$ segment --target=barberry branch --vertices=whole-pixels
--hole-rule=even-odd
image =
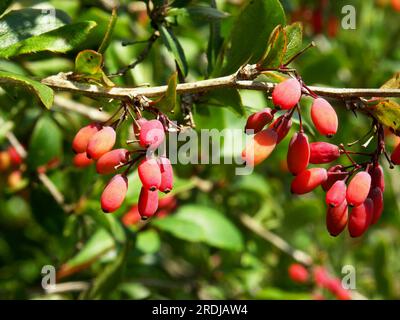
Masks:
[[[68,79],[69,73],[59,73],[59,74],[45,78],[42,82],[57,91],[67,91],[87,96],[111,98],[121,100],[141,96],[149,97],[149,98],[162,96],[167,90],[167,86],[141,87],[132,88],[116,87],[109,88],[87,83],[83,83],[72,81]],[[270,94],[275,87],[275,83],[252,80],[237,80],[237,73],[232,75],[193,82],[178,84],[176,89],[178,94],[207,92],[208,91],[221,88],[231,88],[263,91]],[[350,99],[364,97],[400,97],[400,89],[347,88],[334,88],[314,86],[307,87],[317,95],[330,98],[341,99]]]

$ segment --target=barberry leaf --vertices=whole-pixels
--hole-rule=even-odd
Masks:
[[[280,25],[275,28],[270,37],[268,43],[268,47],[266,52],[264,56],[259,63],[263,68],[277,68],[281,66],[286,52],[287,46],[287,42],[288,42],[285,29]]]
[[[176,95],[177,79],[177,72],[174,72],[171,76],[168,81],[168,85],[166,93],[156,102],[160,110],[161,110],[165,112],[170,112],[174,110],[176,105],[177,93]]]
[[[227,74],[235,72],[241,66],[245,63],[255,63],[259,61],[264,54],[268,45],[268,38],[277,25],[285,25],[285,15],[280,1],[276,0],[254,0],[249,2],[242,10],[234,23],[229,40],[231,44],[230,50],[227,55],[227,62],[222,73]]]
[[[284,29],[286,33],[287,41],[286,51],[284,57],[283,62],[284,64],[289,61],[292,57],[302,49],[303,31],[303,27],[301,23],[300,22],[296,22],[292,24],[285,27]]]
[[[181,73],[185,76],[187,75],[188,69],[186,59],[183,48],[174,34],[171,29],[166,27],[162,25],[159,30],[161,35],[162,40],[165,46],[173,55],[177,65]]]
[[[7,85],[10,84],[24,87],[33,92],[40,100],[47,109],[50,109],[52,106],[54,98],[54,94],[53,90],[49,87],[39,82],[24,76],[4,71],[0,71],[0,85],[3,84]]]
[[[392,129],[397,133],[400,133],[400,105],[396,102],[392,100],[386,100],[382,101],[375,105],[366,107],[365,110],[372,115],[382,124]]]
[[[383,85],[382,84],[381,89],[400,89],[400,72],[397,72],[396,74]]]
[[[19,41],[12,45],[6,47],[0,48],[0,57],[7,58],[13,57],[24,54],[29,54],[46,51],[57,53],[65,53],[74,49],[84,42],[90,32],[96,25],[96,22],[88,21],[63,26],[57,29],[35,36],[24,39],[26,40]]]
[[[75,60],[75,73],[76,73],[84,75],[95,75],[101,72],[101,70],[103,63],[103,58],[102,54],[97,52],[93,50],[86,50],[79,52]]]

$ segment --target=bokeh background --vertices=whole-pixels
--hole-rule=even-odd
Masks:
[[[272,156],[248,176],[236,176],[231,165],[174,165],[176,180],[172,203],[148,223],[137,221],[133,207],[137,201],[140,185],[136,172],[130,174],[128,196],[122,208],[113,214],[104,214],[100,208],[99,197],[109,177],[97,175],[94,168],[77,169],[72,164],[71,142],[77,130],[92,120],[78,112],[67,109],[65,100],[111,113],[116,107],[116,102],[67,94],[61,95],[51,110],[45,110],[28,92],[8,86],[0,90],[0,150],[7,152],[15,136],[27,151],[27,158],[7,166],[0,160],[0,299],[75,299],[79,298],[142,299],[336,299],[335,295],[311,281],[296,283],[288,275],[289,265],[309,261],[310,280],[315,266],[323,266],[332,277],[340,277],[343,266],[352,265],[356,272],[356,296],[371,299],[400,299],[400,203],[399,168],[390,171],[384,162],[386,183],[384,212],[381,220],[359,239],[351,239],[346,231],[335,239],[326,231],[324,193],[319,189],[301,198],[290,194],[291,176],[285,165],[288,138],[276,149]],[[397,1],[299,1],[281,1],[288,22],[301,21],[304,25],[304,46],[313,40],[317,44],[293,63],[307,84],[337,87],[379,87],[400,69],[400,9]],[[206,59],[211,28],[219,28],[222,39],[229,38],[237,16],[247,0],[194,1],[176,0],[166,19],[183,49],[189,69],[185,81],[201,80],[214,74]],[[73,70],[75,55],[82,49],[97,49],[105,33],[111,13],[109,1],[73,0],[34,1],[13,1],[7,10],[51,6],[65,12],[73,22],[91,20],[98,24],[81,48],[63,55],[41,53],[0,60],[0,69],[40,79],[53,74]],[[141,41],[149,38],[153,29],[143,1],[120,1],[117,23],[105,59],[105,72],[112,73],[134,61],[145,47],[146,43],[122,46],[123,41]],[[225,96],[222,91],[195,103],[193,113],[196,128],[243,128],[248,114],[271,104],[261,92],[241,91],[239,96]],[[124,76],[111,78],[118,86],[164,85],[175,69],[174,57],[159,38],[142,62]],[[340,130],[332,140],[337,143],[354,141],[368,131],[371,119],[347,110],[341,102],[335,102],[340,118]],[[47,291],[42,288],[42,267],[53,265],[58,273],[59,290]],[[342,6],[350,3],[356,10],[356,30],[343,30],[340,24]],[[211,4],[220,10],[209,15],[188,8]],[[126,123],[118,133],[120,146],[127,139],[130,125]],[[309,100],[303,102],[305,121],[309,122]],[[387,136],[389,150],[398,142],[394,136]],[[311,141],[327,140],[309,131]],[[50,192],[48,178],[57,191]],[[171,118],[180,119],[179,112]]]

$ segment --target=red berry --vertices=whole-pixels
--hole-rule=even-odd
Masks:
[[[129,161],[129,151],[125,149],[121,148],[122,149],[116,149],[108,152],[102,155],[98,160],[96,164],[96,169],[97,173],[102,174],[108,174],[112,173],[116,171],[115,167],[119,165],[124,164],[128,161]]]
[[[394,149],[391,155],[391,161],[396,165],[400,165],[400,142]]]
[[[143,118],[139,118],[135,120],[137,121],[133,121],[133,131],[136,137],[138,138],[140,134],[140,130],[143,124],[148,121],[148,120],[142,117]]]
[[[349,232],[351,237],[358,237],[362,235],[368,228],[372,220],[374,208],[373,207],[373,201],[369,198],[367,198],[364,203],[360,205],[353,208],[351,212],[349,221],[348,226]]]
[[[101,206],[103,211],[107,213],[116,211],[122,204],[125,198],[127,192],[128,186],[128,182],[126,177],[120,174],[113,177],[106,186],[101,196]]]
[[[337,133],[338,125],[338,118],[336,113],[332,106],[325,99],[321,98],[314,99],[311,109],[311,117],[315,127],[321,133],[319,134],[325,135],[329,137]]]
[[[273,122],[269,127],[269,128],[274,129],[277,133],[278,136],[277,143],[278,144],[286,137],[290,130],[292,125],[292,121],[291,118],[287,117],[284,115],[282,115]]]
[[[356,174],[350,182],[348,186],[347,191],[346,197],[347,201],[350,206],[358,206],[362,204],[367,198],[370,190],[371,184],[371,177],[368,172],[363,171]]]
[[[346,200],[344,200],[341,204],[335,207],[329,207],[327,211],[326,219],[326,223],[327,229],[331,236],[337,236],[343,231],[347,224],[348,220],[348,208]]]
[[[341,165],[336,165],[328,169],[328,178],[322,185],[322,187],[324,191],[328,191],[333,185],[336,181],[340,180],[344,180],[348,175],[346,171],[344,171],[344,167]]]
[[[313,272],[314,280],[317,286],[324,287],[326,286],[329,281],[329,276],[325,268],[320,266],[316,266],[318,267],[314,267]]]
[[[86,152],[88,157],[89,158],[97,160],[103,155],[112,149],[116,141],[116,133],[112,127],[106,126],[96,133],[91,137],[88,143]]]
[[[301,97],[301,85],[297,79],[292,78],[284,81],[278,84],[274,89],[272,93],[272,100],[274,105],[278,106],[282,109],[288,110],[293,108],[299,101]]]
[[[332,207],[336,207],[343,203],[344,200],[345,202],[346,196],[346,188],[347,190],[346,183],[342,180],[337,180],[328,191],[326,194],[326,204]]]
[[[164,209],[170,211],[174,210],[175,209],[177,205],[177,201],[175,197],[175,196],[171,195],[167,195],[159,199],[158,205],[159,209]]]
[[[343,287],[340,279],[336,278],[332,278],[331,280],[330,278],[326,286],[329,291],[336,296],[337,299],[342,300],[349,300],[352,298],[351,297],[348,291],[344,288]]]
[[[400,12],[400,0],[391,0],[391,4],[393,9],[396,11]]]
[[[129,226],[133,225],[137,223],[141,220],[141,217],[138,210],[138,206],[137,205],[133,205],[129,210],[128,212],[123,215],[122,220],[125,226]]]
[[[314,34],[318,34],[322,32],[323,30],[323,14],[321,9],[319,8],[317,8],[313,11],[312,16],[312,25]]]
[[[23,161],[22,157],[21,156],[18,152],[15,147],[10,146],[7,150],[10,157],[11,164],[15,166],[16,166],[20,165]]]
[[[375,188],[371,190],[369,197],[373,201],[373,205],[374,209],[373,212],[373,217],[372,219],[371,224],[374,224],[378,221],[382,214],[384,207],[383,194],[382,190],[378,187],[375,187]]]
[[[148,189],[149,190],[154,191],[160,187],[161,181],[162,178],[160,169],[156,159],[154,158],[150,158],[146,159],[143,159],[139,165],[138,166],[138,172],[139,176],[144,188]]]
[[[312,168],[305,170],[297,175],[293,180],[291,186],[291,192],[298,195],[305,194],[312,191],[324,182],[327,178],[327,173],[326,169],[322,168]]]
[[[288,270],[289,276],[294,282],[301,283],[305,283],[307,282],[309,277],[309,272],[303,265],[296,263],[290,265]]]
[[[139,198],[138,207],[140,215],[145,218],[153,216],[156,212],[158,208],[158,191],[151,191],[143,187],[142,186]]]
[[[86,152],[82,152],[84,153],[79,153],[74,156],[73,161],[74,166],[80,168],[86,167],[90,165],[94,162],[92,159],[87,158]]]
[[[141,128],[139,138],[139,144],[145,148],[156,149],[159,145],[163,143],[165,136],[164,128],[161,122],[158,120],[153,119],[153,120],[146,121],[141,124]]]
[[[294,134],[290,142],[287,157],[287,163],[289,171],[293,174],[296,175],[303,171],[307,168],[309,162],[310,154],[310,148],[307,135],[301,132]]]
[[[385,189],[385,186],[384,175],[383,168],[378,164],[377,164],[373,166],[368,171],[371,176],[371,189],[376,187],[380,188],[383,193]]]
[[[81,153],[86,152],[87,147],[89,141],[94,134],[98,132],[101,128],[102,127],[98,124],[96,123],[92,123],[80,129],[76,134],[74,138],[72,143],[72,147],[75,153]]]
[[[339,147],[333,144],[328,143],[324,142],[314,142],[310,144],[310,163],[315,164],[320,164],[329,163],[336,160],[340,157],[340,151]]]
[[[158,189],[162,192],[167,193],[171,191],[173,187],[173,169],[171,163],[169,159],[165,157],[160,157],[158,160],[159,167],[161,174],[161,181],[160,185]]]
[[[255,134],[256,133],[262,130],[264,126],[271,122],[272,121],[274,116],[273,115],[272,111],[270,108],[266,108],[261,111],[254,113],[248,117],[247,122],[245,128],[245,133],[247,129],[248,130],[253,130]]]
[[[253,166],[257,165],[269,157],[269,156],[276,147],[278,135],[274,130],[270,129],[266,129],[261,131],[254,135],[248,143],[245,148],[242,152],[242,159],[249,165]]]
[[[340,23],[337,17],[333,16],[330,16],[328,20],[327,33],[329,37],[334,38],[336,37],[339,30]]]

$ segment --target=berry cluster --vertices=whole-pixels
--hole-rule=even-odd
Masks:
[[[301,110],[299,102],[303,94],[312,97],[311,116],[312,122],[319,133],[327,137],[332,137],[338,130],[338,118],[336,112],[329,102],[318,96],[307,87],[297,74],[296,77],[287,79],[277,85],[272,92],[272,100],[275,106],[287,111],[273,122],[274,116],[277,111],[267,108],[249,116],[245,129],[247,133],[255,133],[250,141],[242,152],[242,157],[247,164],[256,165],[265,160],[288,133],[292,125],[292,116],[297,109],[300,125],[299,131],[292,136],[287,153],[287,168],[295,176],[291,184],[291,192],[298,195],[306,194],[321,186],[326,193],[326,203],[328,207],[326,219],[327,229],[332,236],[338,236],[347,225],[351,237],[359,237],[367,230],[370,225],[376,223],[382,214],[383,208],[384,176],[382,167],[378,163],[379,158],[383,153],[392,164],[400,164],[400,146],[395,149],[390,160],[385,150],[383,127],[374,120],[375,135],[378,141],[376,151],[372,153],[351,152],[345,149],[344,144],[336,145],[325,142],[309,142],[308,138],[303,129],[301,117]],[[319,167],[308,168],[309,164],[321,165],[330,163],[338,159],[341,155],[345,155],[351,162],[351,166],[335,165],[327,169]],[[371,157],[368,161],[359,164],[354,161],[350,154],[356,154]],[[349,215],[349,207],[353,209]]]
[[[157,112],[157,119],[148,120],[141,116],[137,109],[134,110],[138,117],[133,117],[133,128],[135,139],[127,142],[135,145],[135,150],[131,151],[123,148],[113,149],[116,142],[116,129],[121,122],[128,114],[132,115],[128,106],[124,106],[124,111],[121,117],[111,125],[92,123],[80,129],[75,136],[72,145],[73,149],[76,154],[73,161],[76,167],[86,167],[96,161],[96,172],[103,175],[115,174],[105,187],[100,199],[102,210],[107,213],[115,211],[120,208],[124,201],[128,190],[128,182],[127,175],[134,164],[138,163],[137,169],[142,185],[138,203],[138,212],[143,219],[153,216],[158,208],[158,191],[169,193],[173,187],[173,170],[170,160],[165,156],[155,156],[155,150],[165,141],[165,133],[169,128],[169,119],[164,115]],[[122,167],[127,167],[122,173],[117,173]]]
[[[311,277],[309,270],[302,265],[297,263],[289,265],[288,272],[289,276],[291,280],[297,283],[302,284],[311,284],[317,288],[317,290],[325,290],[335,296],[339,300],[350,300],[351,298],[349,291],[344,288],[343,287],[339,278],[330,275],[328,271],[322,266],[317,266],[313,267],[312,271],[313,275]],[[324,295],[320,291],[314,295],[314,299],[321,300],[325,299]]]
[[[7,174],[7,183],[8,187],[12,189],[17,188],[20,184],[22,180],[22,175],[25,168],[23,164],[23,160],[21,156],[14,147],[10,146],[5,150],[0,151],[0,172]]]

